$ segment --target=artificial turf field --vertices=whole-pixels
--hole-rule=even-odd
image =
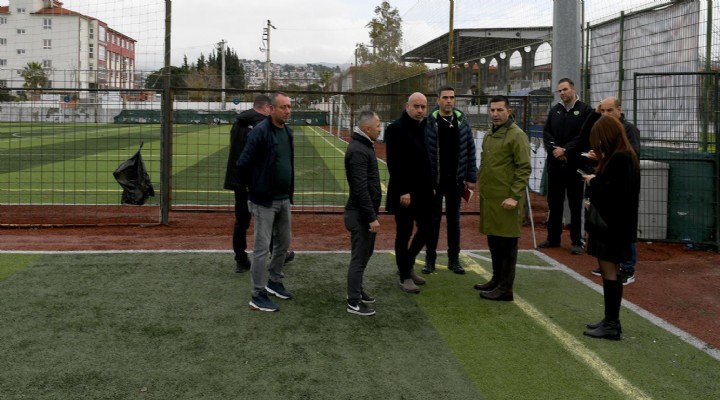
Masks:
[[[720,357],[717,350],[701,350],[693,338],[678,332],[640,308],[625,302],[621,317],[625,334],[622,341],[593,340],[582,335],[584,324],[601,318],[603,308],[600,287],[536,251],[521,252],[516,282],[516,300],[510,303],[482,301],[472,286],[488,277],[488,252],[467,252],[462,256],[469,273],[461,277],[441,268],[429,277],[419,296],[399,291],[392,253],[375,253],[365,275],[365,289],[377,298],[375,317],[361,317],[345,312],[345,276],[349,253],[301,252],[285,270],[286,284],[296,298],[289,301],[278,300],[280,313],[249,311],[249,275],[234,273],[230,252],[0,253],[0,392],[3,398],[60,398],[375,399],[720,399]]]

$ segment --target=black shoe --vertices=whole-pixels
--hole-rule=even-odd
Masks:
[[[593,329],[589,329],[583,332],[584,335],[590,337],[595,338],[599,338],[613,340],[620,340],[621,338],[622,329],[619,321],[610,322],[612,321],[603,320],[600,325]]]
[[[498,285],[498,283],[493,280],[491,280],[483,284],[476,284],[472,287],[477,290],[482,291],[491,291],[495,289]]]
[[[604,317],[603,319],[595,323],[591,323],[585,325],[589,329],[595,329],[601,326],[605,321]]]
[[[514,301],[514,296],[512,291],[503,291],[496,287],[496,288],[491,291],[480,291],[480,297],[485,299],[497,301]]]
[[[430,261],[431,260],[426,260],[425,263],[425,265],[421,271],[424,274],[430,274],[435,271],[435,262],[434,260]]]
[[[370,304],[375,303],[376,299],[372,296],[367,293],[363,290],[361,290],[361,302],[365,304]]]
[[[282,282],[274,282],[269,280],[265,288],[268,293],[273,295],[279,298],[288,300],[293,298],[293,296],[284,286]]]
[[[291,250],[289,250],[286,254],[286,256],[284,260],[284,264],[287,264],[293,261],[295,257],[295,252]]]
[[[465,272],[464,268],[460,265],[459,260],[451,260],[449,263],[448,269],[453,272],[457,274],[465,274]]]
[[[548,240],[546,240],[538,244],[538,248],[553,248],[560,247],[560,243],[551,242]]]
[[[236,265],[235,272],[238,273],[243,273],[249,271],[251,267],[251,263],[249,259],[245,258],[244,260],[238,260],[236,261]]]
[[[582,246],[578,245],[572,245],[570,250],[570,254],[575,255],[582,255],[584,252],[584,250]]]
[[[375,315],[375,311],[362,302],[355,304],[348,302],[346,309],[348,313],[364,316],[370,316]]]

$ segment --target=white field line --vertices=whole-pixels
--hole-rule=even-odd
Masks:
[[[573,336],[553,322],[542,313],[525,300],[515,294],[514,298],[514,302],[522,311],[550,333],[552,337],[556,340],[567,350],[591,369],[595,371],[608,385],[612,387],[620,393],[626,398],[639,399],[650,399],[650,397],[639,388],[634,386],[612,367],[584,345]],[[489,272],[488,272],[468,256],[464,257],[466,268],[475,272],[487,279],[491,277]]]

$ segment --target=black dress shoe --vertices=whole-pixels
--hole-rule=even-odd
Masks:
[[[249,259],[244,259],[246,260],[240,260],[236,261],[236,265],[235,272],[238,273],[243,273],[249,271],[251,266],[251,263]]]
[[[584,335],[590,337],[595,338],[599,338],[613,340],[620,340],[622,331],[621,325],[619,321],[611,321],[603,320],[600,325],[593,329],[589,329],[583,332]]]
[[[426,260],[425,265],[421,271],[424,274],[430,274],[435,271],[435,261]]]
[[[485,299],[497,301],[514,301],[513,291],[504,291],[496,287],[496,288],[490,291],[480,291],[480,297]]]
[[[449,264],[448,269],[457,274],[465,274],[465,272],[464,268],[460,265],[459,260],[454,260],[449,262]]]
[[[483,284],[476,284],[474,285],[474,289],[481,291],[491,291],[495,289],[497,287],[498,283],[492,280],[489,281]]]

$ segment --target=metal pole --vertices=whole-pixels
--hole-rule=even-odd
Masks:
[[[267,38],[266,61],[266,89],[269,93],[271,90],[271,74],[270,61],[271,63],[270,54],[270,33],[271,27],[274,28],[272,25],[270,20],[267,20],[267,26],[266,30]]]
[[[222,88],[221,95],[221,109],[224,110],[226,109],[225,95],[226,81],[226,71],[225,48],[225,41],[224,39],[220,42],[221,60],[221,90]]]
[[[618,71],[619,71],[617,100],[622,101],[622,95],[624,75],[624,29],[625,15],[623,10],[620,14],[619,29],[619,52]],[[636,112],[635,108],[632,112]]]
[[[705,83],[704,87],[705,95],[705,99],[703,103],[708,111],[703,114],[701,138],[701,145],[704,152],[708,150],[709,133],[708,131],[709,125],[709,115],[716,109],[707,107],[711,104],[710,96],[712,80],[710,74],[703,77]],[[712,16],[712,12],[713,4],[712,0],[708,0],[706,41],[705,68],[705,72],[712,73],[712,65],[711,61],[712,53],[712,39],[713,35]],[[715,131],[716,136],[719,134]]]
[[[172,153],[172,122],[173,104],[171,88],[171,8],[172,0],[165,0],[165,23],[164,64],[165,72],[163,78],[163,93],[161,138],[160,161],[160,190],[161,194],[160,201],[161,222],[164,226],[169,224],[169,212],[171,204]]]
[[[453,31],[454,15],[454,0],[450,0],[449,21],[448,46],[448,69],[447,80],[448,85],[453,85],[453,70],[452,72],[453,64],[453,55],[454,35]]]

